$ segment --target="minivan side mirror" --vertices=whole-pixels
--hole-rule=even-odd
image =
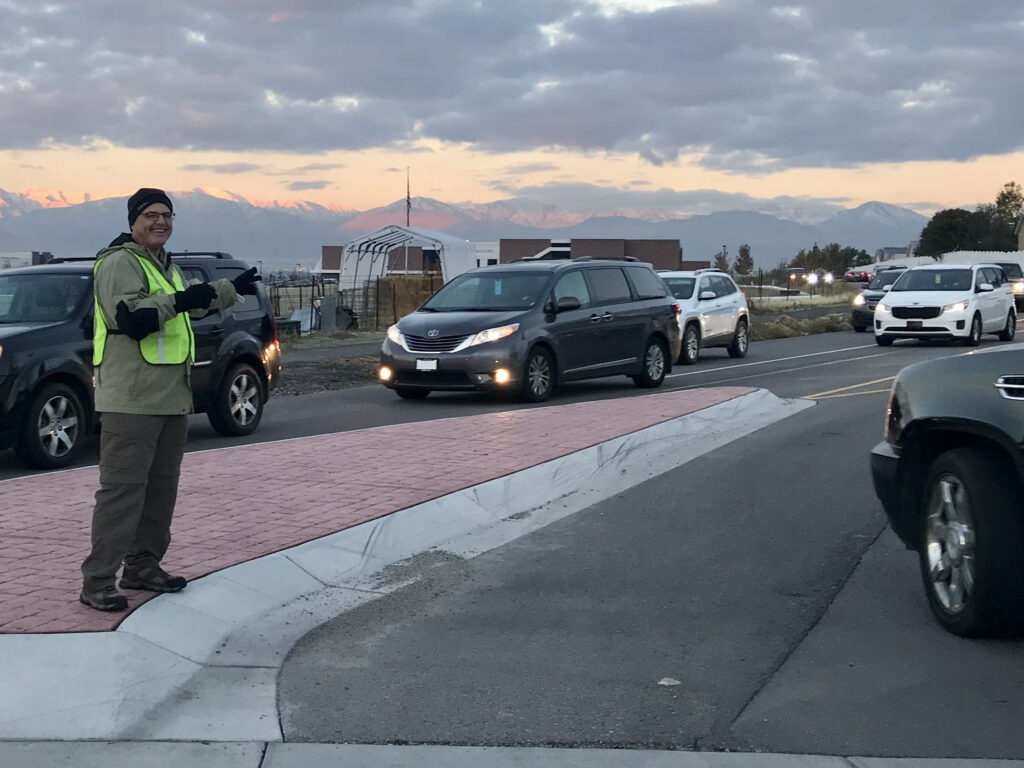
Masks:
[[[699,296],[699,300],[708,300],[717,298],[717,294],[714,291],[708,290],[701,292]]]
[[[578,298],[571,296],[564,296],[558,299],[555,310],[557,312],[566,312],[580,309],[582,305]]]
[[[994,286],[989,283],[981,283],[978,287],[977,292],[990,292],[994,291]]]

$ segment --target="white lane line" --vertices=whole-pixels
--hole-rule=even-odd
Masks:
[[[822,362],[809,365],[771,371],[768,372],[749,374],[741,376],[715,380],[685,386],[679,388],[700,387],[708,386],[719,384],[762,376],[768,376],[792,372],[808,370],[814,368],[846,363],[895,354],[895,352],[885,352],[875,354],[840,360]]]
[[[728,366],[728,370],[747,367],[807,358],[825,355],[836,354],[844,352],[872,348],[877,348],[876,344],[866,345],[794,356],[734,365]],[[665,378],[672,378],[696,375],[715,372],[721,368],[714,368],[676,374],[670,374]]]

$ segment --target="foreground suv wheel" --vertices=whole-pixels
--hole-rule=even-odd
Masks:
[[[263,387],[261,379],[252,366],[247,363],[236,363],[228,371],[222,382],[214,402],[207,415],[210,423],[219,434],[227,436],[239,436],[251,434],[259,425],[263,411]]]
[[[749,338],[748,327],[746,319],[741,318],[738,322],[735,330],[733,339],[727,350],[731,358],[742,358],[746,356],[749,344]]]
[[[696,363],[699,356],[700,346],[700,332],[695,322],[687,325],[683,335],[679,359],[678,362],[684,365],[692,365]]]
[[[647,343],[642,358],[641,374],[630,377],[637,386],[643,388],[655,388],[660,387],[665,377],[667,369],[667,355],[664,344],[658,338],[650,338]]]
[[[57,469],[70,465],[78,456],[86,430],[85,410],[80,397],[75,390],[65,384],[55,383],[43,387],[32,400],[29,406],[16,450],[18,457],[29,466],[42,469]]]
[[[532,350],[527,361],[519,395],[521,400],[528,402],[541,402],[547,400],[554,391],[556,376],[556,371],[553,357],[545,348],[539,347]]]
[[[928,475],[922,499],[919,556],[921,573],[930,606],[939,623],[950,632],[967,637],[1018,636],[1024,628],[1024,523],[1014,502],[1018,491],[1009,462],[996,451],[976,448],[959,448],[944,453],[935,461]]]

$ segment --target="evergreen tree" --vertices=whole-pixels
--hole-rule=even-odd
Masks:
[[[731,266],[726,252],[723,251],[716,254],[713,261],[713,266],[725,272],[731,272]]]
[[[754,268],[754,264],[751,255],[751,250],[749,244],[744,244],[739,247],[739,253],[733,264],[733,269],[736,275],[741,276],[746,276],[751,274]]]

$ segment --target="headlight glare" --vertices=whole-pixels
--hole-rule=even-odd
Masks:
[[[401,345],[402,341],[402,335],[397,326],[398,325],[391,325],[387,330],[387,338],[393,343]]]
[[[493,342],[500,340],[515,333],[519,328],[519,324],[516,323],[489,329],[480,332],[475,335],[468,346]]]
[[[862,294],[858,294],[853,300],[853,306],[859,307],[864,305],[867,302]]]
[[[962,312],[967,310],[968,304],[964,301],[960,301],[947,305],[943,307],[943,312]]]
[[[891,311],[889,307],[884,302],[879,302],[876,306],[875,313],[887,314]]]
[[[1013,293],[1024,293],[1024,282],[1017,282],[1012,284],[1012,289]]]

